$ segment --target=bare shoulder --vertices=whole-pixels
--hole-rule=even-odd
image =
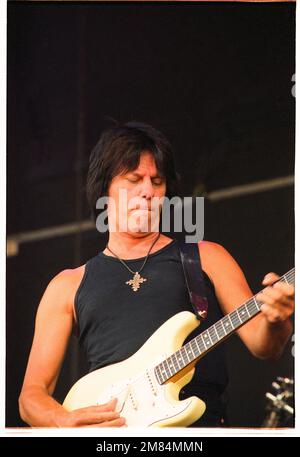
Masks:
[[[225,253],[228,253],[225,248],[221,245],[217,243],[210,241],[202,240],[204,241],[199,241],[198,244],[200,251],[201,252],[205,255],[211,254],[212,255],[221,255]]]
[[[228,251],[221,245],[217,243],[209,241],[200,241],[198,244],[201,262],[203,270],[205,271],[213,282],[215,282],[216,276],[220,277],[224,276],[224,272],[237,273],[241,274],[240,268],[236,261]]]
[[[80,283],[83,277],[85,269],[85,265],[72,269],[67,269],[63,270],[53,277],[49,284],[50,286],[50,284],[54,287],[59,288],[63,288],[67,287],[70,288],[75,286],[75,288],[78,283]]]
[[[217,243],[209,241],[199,241],[198,244],[201,261],[204,271],[206,266],[208,269],[212,268],[216,261],[219,262],[226,261],[230,255],[226,249],[221,245]]]
[[[48,301],[55,301],[56,305],[62,307],[66,311],[73,313],[73,310],[75,295],[84,275],[85,269],[85,265],[72,269],[67,269],[63,270],[56,275],[52,279],[49,283],[45,292],[44,297],[46,297]]]

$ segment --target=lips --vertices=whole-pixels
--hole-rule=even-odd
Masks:
[[[137,206],[129,210],[132,211],[140,210],[143,211],[151,211],[151,206],[150,208],[146,207],[144,208],[140,206]]]
[[[133,209],[129,211],[132,212],[139,213],[143,214],[141,213],[151,212],[151,211],[150,209],[146,209],[136,208],[138,209]]]

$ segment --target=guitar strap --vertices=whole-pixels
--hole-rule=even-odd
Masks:
[[[190,300],[197,318],[199,320],[207,318],[208,304],[206,296],[205,284],[199,252],[198,243],[191,243],[179,242],[179,249],[186,283],[189,294]]]

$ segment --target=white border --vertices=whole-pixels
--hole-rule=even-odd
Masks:
[[[1,280],[0,289],[1,299],[0,314],[0,356],[2,367],[0,374],[0,399],[1,404],[0,411],[0,436],[10,437],[15,436],[31,436],[35,437],[42,436],[58,437],[63,436],[85,436],[98,437],[100,443],[104,438],[115,437],[161,437],[165,436],[177,438],[182,437],[194,437],[203,438],[213,436],[274,436],[278,437],[289,436],[299,436],[300,425],[299,418],[300,408],[298,394],[299,367],[295,362],[296,400],[296,428],[288,430],[267,430],[248,428],[233,429],[197,428],[199,429],[185,428],[151,429],[137,428],[120,429],[116,428],[96,429],[49,429],[11,428],[5,429],[5,348],[6,344],[5,337],[5,258],[3,254],[0,269]],[[3,61],[2,71],[0,73],[1,131],[0,141],[2,157],[0,171],[0,203],[2,211],[0,238],[1,245],[6,252],[5,227],[6,201],[6,51],[7,9],[6,2],[0,1],[0,54]],[[297,104],[296,109],[296,166],[295,170],[296,176],[295,208],[297,217],[299,213],[298,183],[299,171],[299,107]],[[299,264],[299,256],[298,241],[299,225],[296,217],[296,270]],[[299,322],[298,313],[296,313],[295,333],[298,334]],[[297,45],[296,60],[296,69],[299,61],[299,54]],[[297,24],[299,20],[299,8],[296,9]],[[296,296],[298,296],[299,288],[296,281]],[[296,42],[299,43],[299,32],[297,28],[297,38]]]

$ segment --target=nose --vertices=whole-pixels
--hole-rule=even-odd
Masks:
[[[140,195],[142,198],[151,199],[154,195],[154,190],[151,179],[144,179],[140,191]]]

